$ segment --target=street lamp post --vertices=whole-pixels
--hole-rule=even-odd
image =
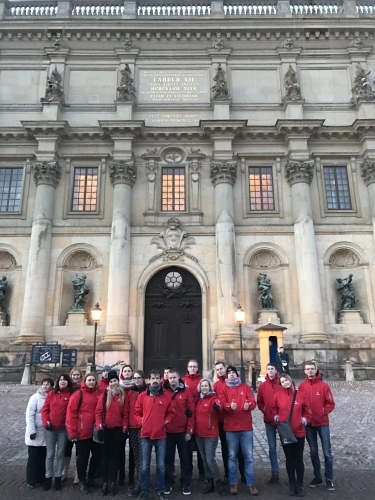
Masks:
[[[238,304],[237,308],[235,312],[235,317],[237,322],[239,326],[240,344],[240,356],[241,362],[240,371],[240,375],[242,383],[245,383],[245,369],[243,361],[243,352],[242,331],[242,325],[244,321],[245,317],[245,313],[239,304]]]
[[[96,373],[96,349],[97,333],[97,329],[100,319],[102,313],[102,309],[100,307],[98,302],[92,310],[92,316],[94,323],[94,339],[93,352],[93,356],[91,370],[94,373]]]

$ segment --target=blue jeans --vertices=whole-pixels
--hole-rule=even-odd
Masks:
[[[265,426],[269,449],[269,457],[271,465],[271,469],[272,473],[277,474],[279,473],[279,468],[277,455],[276,434],[276,426],[269,424],[266,423]]]
[[[325,464],[325,481],[333,481],[333,458],[331,450],[330,433],[329,426],[308,426],[306,428],[306,436],[309,446],[311,459],[314,471],[314,477],[321,479],[321,468],[318,449],[318,443],[317,436],[319,435],[321,441]]]
[[[56,477],[61,478],[64,466],[64,461],[65,449],[68,438],[67,433],[65,429],[61,429],[57,430],[46,430],[45,434],[46,438],[46,446],[47,450],[46,459],[46,473],[45,477],[48,478]],[[56,455],[56,469],[54,475],[54,463],[55,453]]]
[[[155,447],[156,463],[156,492],[165,492],[165,465],[166,443],[166,438],[156,440],[152,440],[148,438],[141,438],[142,462],[140,482],[141,491],[149,492],[150,474],[150,466],[152,449],[153,445]]]
[[[228,432],[227,430],[226,434],[228,449],[228,464],[229,480],[230,484],[237,484],[237,457],[240,446],[244,457],[244,463],[245,467],[244,471],[246,482],[248,486],[255,484],[253,453],[253,431],[240,431]]]

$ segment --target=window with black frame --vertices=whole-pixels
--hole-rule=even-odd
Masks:
[[[266,211],[275,210],[275,206],[273,186],[273,176],[272,167],[249,167],[248,174],[249,172],[249,184],[250,206],[250,211]]]
[[[162,211],[185,211],[186,209],[185,175],[185,167],[162,167]]]
[[[98,180],[98,167],[78,167],[74,169],[74,183],[73,188],[72,211],[77,211],[89,212],[97,210]]]
[[[328,210],[351,210],[352,206],[350,196],[349,184],[348,180],[347,167],[343,166],[328,166],[324,168],[324,177],[327,207]]]
[[[23,175],[23,168],[0,168],[0,212],[19,212],[20,210],[22,189]]]

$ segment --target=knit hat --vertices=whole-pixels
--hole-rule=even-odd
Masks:
[[[110,372],[111,370],[111,366],[109,365],[104,365],[102,371],[106,371]]]
[[[116,371],[115,370],[111,370],[110,372],[109,370],[108,379],[108,383],[113,379],[117,379],[119,382],[119,377]]]
[[[235,367],[231,365],[228,366],[226,372],[228,376],[229,372],[235,372],[238,377],[238,372],[236,368],[237,367]]]

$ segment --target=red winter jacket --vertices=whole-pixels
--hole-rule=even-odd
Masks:
[[[274,401],[274,397],[275,393],[284,390],[278,383],[279,377],[277,373],[275,378],[271,380],[267,374],[265,378],[265,381],[259,385],[258,389],[257,400],[257,405],[259,409],[264,415],[264,423],[275,425],[275,424],[271,410]]]
[[[171,405],[171,399],[169,395],[164,392],[161,387],[158,396],[151,396],[149,388],[138,396],[134,411],[135,420],[141,427],[141,438],[147,438],[154,440],[166,438],[166,425],[174,418],[174,412]]]
[[[144,385],[140,386],[136,386],[134,385],[133,389],[129,391],[126,392],[128,405],[129,423],[129,429],[140,428],[141,428],[141,425],[136,422],[134,411],[136,402],[140,394],[146,390],[148,386]]]
[[[215,438],[219,437],[219,417],[222,412],[214,410],[214,405],[215,403],[221,406],[220,400],[215,392],[211,392],[204,396],[199,398],[196,406],[194,434],[202,438]]]
[[[42,408],[42,421],[44,426],[47,426],[48,421],[54,429],[58,430],[65,429],[65,425],[67,409],[71,393],[69,389],[65,389],[56,393],[53,389],[48,393],[44,404]]]
[[[111,429],[120,427],[126,433],[128,426],[128,403],[125,395],[123,405],[121,402],[120,394],[113,396],[109,407],[104,409],[104,404],[106,407],[106,403],[108,395],[108,390],[99,397],[96,407],[95,416],[95,420],[97,428],[101,428],[105,427]],[[103,420],[103,411],[105,417]]]
[[[99,383],[98,387],[99,391],[101,394],[105,392],[107,389],[109,385],[109,383],[108,378],[104,378],[103,375]]]
[[[308,424],[311,420],[311,411],[310,406],[303,393],[298,390],[297,393],[292,418],[290,425],[293,432],[296,437],[303,437],[306,433],[305,427],[302,422],[302,418],[306,419]],[[293,390],[290,388],[286,389],[282,388],[282,391],[275,393],[274,400],[271,411],[272,415],[274,416],[278,415],[278,422],[284,422],[288,420],[293,397]]]
[[[97,386],[90,390],[82,381],[80,390],[73,394],[70,399],[67,411],[66,426],[68,434],[71,439],[75,438],[79,440],[89,439],[93,437],[93,429],[95,421],[95,412],[98,399],[100,395]]]
[[[198,385],[200,381],[202,378],[199,372],[194,375],[190,375],[188,372],[181,380],[185,383],[185,387],[191,391],[193,398],[194,403],[195,405],[199,397]]]
[[[225,380],[228,378],[225,376],[220,376],[213,386],[214,391],[220,399],[220,395],[225,387],[226,387]],[[224,416],[223,411],[220,411],[219,414],[219,422],[221,422],[221,424],[224,420]]]
[[[224,411],[224,431],[242,431],[253,430],[252,423],[252,417],[251,412],[256,406],[256,402],[252,391],[248,385],[242,382],[237,388],[231,388],[226,385],[221,393],[220,397]],[[230,407],[233,400],[237,405],[237,409],[233,411]],[[244,405],[246,401],[250,404],[248,410],[244,410]]]
[[[163,390],[171,397],[171,406],[174,412],[174,418],[166,427],[167,433],[178,433],[183,432],[188,434],[192,434],[194,429],[194,421],[195,407],[192,394],[190,390],[185,388],[185,385],[180,378],[179,382],[179,386],[175,391],[171,388],[168,379],[163,386]]]
[[[311,407],[312,416],[310,426],[325,426],[329,425],[329,419],[328,415],[334,410],[335,404],[332,393],[328,384],[322,380],[321,373],[318,371],[315,378],[311,380],[307,377],[306,377],[305,381],[300,384],[299,389],[305,396]]]

